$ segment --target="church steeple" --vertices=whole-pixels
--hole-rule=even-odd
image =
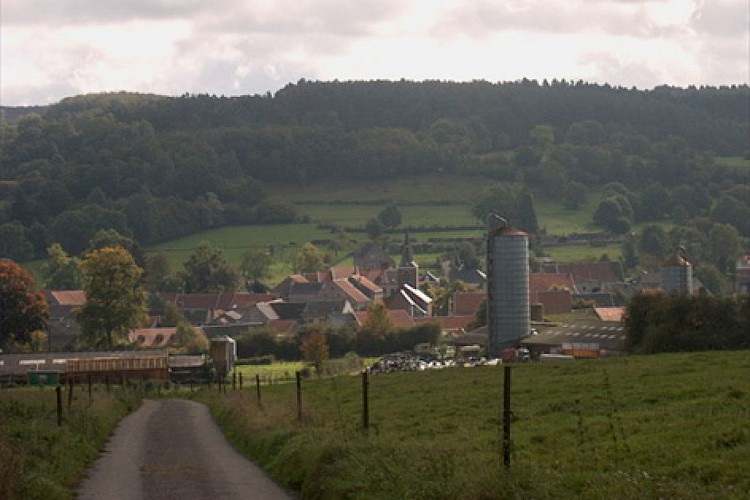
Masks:
[[[397,279],[399,288],[405,284],[408,284],[414,287],[418,286],[418,266],[414,260],[413,252],[408,231],[406,231],[404,242],[402,248],[402,257],[401,262],[397,270]]]
[[[409,232],[405,230],[405,237],[404,242],[402,246],[402,259],[400,265],[402,267],[411,267],[415,265],[414,262],[413,252],[410,240]]]

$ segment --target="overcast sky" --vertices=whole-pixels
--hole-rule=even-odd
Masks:
[[[48,104],[76,94],[119,90],[170,95],[204,93],[229,96],[273,92],[302,78],[310,80],[431,79],[462,81],[480,79],[493,82],[522,79],[570,79],[648,89],[663,84],[680,86],[748,83],[750,67],[748,0],[261,0],[1,0],[1,104],[6,105]]]

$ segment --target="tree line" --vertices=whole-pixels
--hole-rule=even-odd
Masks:
[[[77,253],[98,229],[114,229],[144,246],[225,224],[292,222],[298,217],[292,204],[271,204],[266,197],[266,183],[303,184],[313,180],[346,179],[359,181],[443,172],[482,176],[505,183],[515,183],[575,207],[589,191],[608,183],[620,183],[635,195],[608,199],[597,222],[613,232],[623,232],[639,218],[691,217],[696,212],[733,225],[747,237],[747,199],[748,169],[717,164],[716,155],[748,158],[748,86],[687,88],[660,87],[647,91],[576,82],[527,80],[503,83],[399,82],[297,82],[271,95],[226,98],[206,95],[162,96],[121,93],[72,97],[2,124],[0,131],[0,256],[22,261],[41,256],[52,242],[59,242],[68,253]]]
[[[708,295],[652,294],[641,293],[634,296],[627,306],[624,322],[627,335],[626,346],[630,352],[648,354],[654,353],[709,350],[744,349],[750,348],[750,296],[718,297]]]

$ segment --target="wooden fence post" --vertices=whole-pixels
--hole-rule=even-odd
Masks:
[[[260,380],[260,376],[261,375],[257,374],[255,376],[256,380],[256,384],[257,402],[260,407],[261,404],[261,393]]]
[[[72,403],[73,391],[73,378],[72,376],[68,376],[69,389],[68,394],[68,399],[67,403],[69,409],[70,408]]]
[[[296,390],[297,402],[298,416],[298,420],[302,421],[302,408],[301,385],[301,372],[296,370]]]
[[[365,368],[362,373],[362,377],[363,411],[363,427],[366,432],[369,428],[369,389],[368,391],[369,383],[368,376],[368,372]]]
[[[56,396],[57,418],[57,425],[60,426],[62,425],[62,389],[59,384],[56,388]]]
[[[511,450],[510,451],[511,441],[511,418],[512,414],[511,407],[511,366],[504,366],[504,381],[503,404],[503,437],[502,442],[503,460],[503,464],[506,468],[510,468]]]

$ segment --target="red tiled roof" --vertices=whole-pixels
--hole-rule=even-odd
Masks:
[[[544,305],[544,314],[561,314],[571,312],[573,303],[572,298],[572,293],[568,290],[552,290],[548,291],[530,291],[530,303],[540,303]]]
[[[557,273],[565,273],[570,274],[575,282],[591,281],[610,282],[617,282],[619,279],[614,270],[613,262],[572,262],[570,263],[561,263],[550,266],[545,266],[545,268],[551,267],[555,269]]]
[[[386,309],[389,320],[394,327],[401,328],[409,328],[415,326],[415,320],[404,310],[400,309],[396,310]],[[356,321],[359,326],[363,325],[367,321],[368,313],[365,311],[358,311],[353,313]]]
[[[273,331],[277,333],[288,333],[294,330],[295,325],[296,326],[297,322],[296,320],[288,319],[273,319],[268,324],[268,328]]]
[[[339,266],[330,268],[331,276],[333,280],[350,278],[349,277],[357,274],[357,268],[354,266]]]
[[[82,290],[49,290],[48,293],[52,300],[58,305],[83,306],[86,302],[85,292]]]
[[[608,322],[622,322],[623,316],[625,309],[624,307],[595,307],[594,311],[599,318],[603,321]]]
[[[349,278],[355,280],[361,285],[374,293],[378,293],[382,292],[382,288],[373,282],[365,276],[358,275],[354,275]]]
[[[529,291],[548,291],[554,288],[565,288],[572,291],[575,287],[575,284],[570,274],[564,273],[529,273]]]
[[[175,327],[165,327],[163,328],[148,328],[131,330],[128,334],[128,339],[132,342],[136,342],[141,347],[165,347],[170,345],[173,343],[177,328]]]
[[[180,308],[187,309],[204,309],[209,310],[220,309],[224,310],[243,309],[248,309],[257,303],[262,302],[268,302],[278,297],[274,294],[258,294],[243,292],[238,292],[234,293],[221,293],[187,294],[161,293],[158,295],[164,299],[174,303]]]
[[[370,299],[359,290],[346,279],[336,280],[333,283],[349,297],[353,302],[358,303],[368,302]]]
[[[455,292],[453,298],[453,316],[474,316],[482,301],[486,296],[486,292]]]
[[[389,319],[394,327],[399,328],[410,328],[416,325],[412,317],[408,315],[407,310],[399,309],[397,310],[388,310],[388,315]]]
[[[371,270],[366,270],[360,275],[365,277],[374,283],[382,283],[384,277],[387,271],[383,269],[373,269]]]

